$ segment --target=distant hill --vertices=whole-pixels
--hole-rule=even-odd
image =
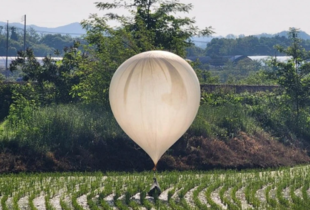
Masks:
[[[81,27],[80,23],[77,22],[66,25],[53,28],[43,27],[42,27],[34,25],[27,25],[27,28],[32,28],[38,32],[41,33],[55,33],[66,34],[70,34],[74,36],[78,35],[82,35],[86,33],[86,31]],[[22,30],[24,27],[24,25],[20,23],[9,23],[9,27],[13,26],[17,28]],[[0,20],[0,26],[2,26],[6,27],[7,22],[1,22]]]
[[[264,33],[256,35],[253,36],[260,37],[271,37],[278,36],[282,37],[280,36],[288,37],[288,31],[284,31],[274,34],[270,34]],[[303,31],[300,31],[299,34],[299,38],[307,40],[310,40],[310,35]]]
[[[81,35],[86,34],[86,31],[81,27],[80,23],[76,22],[70,24],[53,28],[43,27],[38,26],[34,25],[27,25],[28,28],[32,28],[38,32],[41,33],[52,33],[69,34],[73,36]],[[200,47],[205,48],[207,43],[211,41],[214,38],[233,38],[244,37],[244,35],[236,35],[230,34],[225,37],[221,36],[199,37],[193,37],[192,40],[195,44],[195,45]],[[283,36],[287,37],[287,35],[288,31],[284,31],[274,34],[263,33],[252,36],[260,37],[264,37]],[[310,35],[303,31],[299,32],[299,37],[302,39],[310,40]],[[19,23],[9,23],[9,26],[13,26],[22,30],[24,28],[23,24]],[[6,22],[1,22],[0,20],[0,26],[6,26]]]
[[[241,37],[243,37],[246,35],[236,35],[230,34],[226,36],[225,37],[221,36],[199,37],[193,37],[192,40],[196,46],[203,48],[205,48],[207,44],[208,43],[214,38],[224,38],[233,39]],[[284,31],[277,33],[273,34],[263,33],[255,35],[252,36],[259,37],[268,37],[281,36],[288,37],[288,31]],[[303,31],[300,31],[299,36],[299,38],[307,40],[310,40],[310,35]]]

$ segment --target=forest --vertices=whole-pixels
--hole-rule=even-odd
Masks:
[[[205,49],[195,47],[191,41],[192,36],[208,36],[214,33],[212,26],[202,29],[196,28],[194,19],[177,17],[174,13],[189,12],[192,6],[174,1],[159,5],[157,1],[147,5],[144,1],[137,1],[129,8],[133,12],[131,18],[125,18],[109,11],[114,8],[127,7],[116,0],[114,3],[96,3],[97,8],[108,13],[102,17],[95,14],[80,23],[88,32],[82,40],[60,35],[50,35],[40,36],[30,29],[27,41],[32,44],[23,52],[21,35],[11,30],[10,39],[12,44],[11,55],[17,57],[10,65],[10,72],[17,72],[24,82],[18,83],[0,83],[0,172],[43,171],[142,171],[152,167],[152,161],[119,127],[113,116],[109,102],[109,86],[113,73],[127,59],[141,52],[152,50],[164,50],[172,52],[184,58],[189,55],[229,55],[233,54],[268,55],[278,54],[292,56],[288,62],[281,62],[274,58],[263,64],[229,63],[223,67],[235,77],[227,78],[225,83],[246,84],[271,84],[280,87],[274,91],[237,93],[219,88],[212,92],[202,92],[200,106],[197,117],[186,133],[163,155],[158,165],[158,170],[202,170],[218,168],[233,169],[278,167],[309,163],[310,115],[310,62],[309,42],[297,37],[300,31],[294,27],[289,29],[288,38],[282,37],[264,38],[246,37],[234,39],[213,39]],[[221,83],[221,77],[202,67],[196,62],[190,62],[202,84]],[[110,20],[118,21],[122,27],[115,28],[108,24]],[[35,56],[46,56],[41,65]],[[55,60],[51,57],[55,55],[62,55],[63,60]],[[2,48],[5,36],[2,30],[0,40]],[[246,73],[238,77],[240,70]]]

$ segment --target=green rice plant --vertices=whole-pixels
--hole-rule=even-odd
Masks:
[[[103,209],[110,210],[113,208],[105,201],[103,200],[100,200],[100,205]]]
[[[310,206],[310,198],[307,191],[308,190],[310,185],[309,183],[309,179],[305,180],[305,181],[302,188],[302,196],[304,203],[308,206]]]
[[[224,205],[227,205],[228,209],[235,210],[239,209],[239,207],[232,202],[226,197],[225,198],[224,193],[228,191],[231,187],[235,185],[235,182],[231,182],[233,181],[229,179],[230,180],[225,179],[225,182],[223,186],[219,192],[219,194],[220,198]]]
[[[146,198],[146,194],[151,184],[152,174],[147,172],[137,173],[127,173],[109,172],[104,179],[100,173],[48,173],[26,174],[0,174],[1,209],[18,209],[18,201],[23,197],[28,196],[29,209],[36,209],[33,203],[33,199],[41,195],[45,195],[45,210],[53,209],[50,202],[51,198],[57,195],[58,192],[62,194],[60,200],[61,208],[65,210],[72,209],[83,209],[77,204],[77,198],[86,194],[88,207],[92,210],[117,208],[120,209],[131,209],[135,210],[143,207],[147,209],[221,209],[220,205],[212,201],[211,195],[214,191],[218,192],[220,198],[223,204],[229,209],[242,209],[241,200],[236,196],[236,192],[243,187],[246,195],[247,202],[252,205],[255,209],[294,209],[298,210],[305,209],[310,209],[309,200],[309,186],[310,178],[308,175],[310,171],[309,167],[296,167],[291,169],[287,168],[281,168],[275,171],[267,170],[248,170],[239,172],[226,170],[219,170],[204,172],[187,171],[185,172],[167,172],[157,173],[158,180],[163,184],[163,190],[170,191],[168,203],[156,197],[149,200]],[[115,205],[111,205],[104,199],[108,196],[114,195],[117,190],[119,195],[115,201]],[[262,190],[265,185],[265,192],[266,202],[257,198],[257,190]],[[210,207],[210,208],[198,197],[203,193]],[[140,192],[140,203],[131,198]],[[187,194],[192,192],[192,203],[186,200]],[[71,202],[65,203],[69,197]],[[280,202],[281,196],[285,201]],[[94,198],[99,195],[98,201]],[[170,179],[173,183],[169,184]]]
[[[87,203],[90,209],[93,210],[100,210],[100,209],[93,200],[92,200],[95,195],[94,191],[93,193],[92,191],[91,193],[87,195]]]
[[[17,192],[15,196],[13,198],[13,204],[12,208],[13,206],[13,210],[20,210],[19,206],[18,205],[18,201],[21,197],[23,195],[19,192]]]
[[[36,196],[36,195],[37,194],[33,193],[29,196],[28,200],[29,206],[31,210],[38,210],[35,206],[33,202],[33,201]]]
[[[117,200],[116,202],[115,200],[115,205],[118,209],[123,210],[129,210],[128,206],[124,204],[121,200]]]
[[[215,203],[211,197],[211,193],[216,189],[220,187],[222,183],[221,184],[221,180],[215,180],[215,182],[208,187],[206,193],[205,193],[207,201],[210,205],[212,209],[216,209],[219,210],[222,208],[217,204]]]
[[[283,183],[283,182],[278,185],[277,186],[276,194],[279,202],[280,204],[281,205],[286,208],[289,208],[290,206],[290,202],[286,199],[283,197],[282,191],[287,187],[287,183]]]
[[[180,198],[180,203],[182,208],[186,210],[191,210],[192,208],[183,197],[181,200]]]
[[[4,194],[6,195],[3,195],[2,199],[1,197],[1,204],[2,210],[9,210],[9,209],[6,204],[7,198],[8,200],[8,195]]]
[[[177,210],[181,210],[184,208],[176,204],[174,200],[172,199],[168,202],[169,204],[169,206],[173,209]]]
[[[55,209],[50,202],[50,195],[49,194],[44,197],[45,201],[45,206],[46,210],[55,210]]]
[[[119,188],[115,189],[115,190],[113,198],[114,202],[118,201],[117,200],[121,195],[121,190],[122,189]]]
[[[257,177],[255,177],[255,181],[254,182],[250,182],[245,188],[245,195],[247,202],[253,206],[254,208],[258,208],[260,205],[260,201],[259,199],[255,197],[256,192],[263,187],[265,183],[260,180],[256,180],[259,178]]]
[[[193,197],[194,203],[196,207],[202,210],[204,210],[208,209],[207,205],[201,203],[201,202],[198,197],[198,194],[204,189],[208,186],[208,184],[207,180],[206,180],[202,182],[193,193]]]
[[[134,210],[139,210],[139,204],[138,206],[137,202],[133,201],[130,201],[128,205],[128,206]]]
[[[71,210],[71,209],[66,202],[62,199],[60,199],[60,205],[62,209],[63,210]]]
[[[88,190],[87,186],[88,185],[84,184],[79,186],[80,188],[78,192],[74,193],[73,192],[71,203],[74,209],[77,210],[81,210],[83,209],[82,206],[79,205],[77,201],[77,198],[85,194],[87,194]]]
[[[100,206],[104,208],[105,209],[111,209],[110,205],[104,200],[105,197],[113,193],[112,185],[112,181],[110,177],[109,177],[104,181],[106,181],[106,185],[105,185],[103,190],[99,193],[99,200]]]
[[[168,201],[169,202],[174,194],[176,189],[174,187],[173,189],[168,191],[168,199],[167,197]]]
[[[140,194],[140,202],[143,206],[146,201],[146,192],[145,191],[141,191]]]
[[[230,195],[231,193],[231,197],[233,201],[237,206],[240,210],[242,207],[241,202],[236,196],[236,192],[240,189],[242,188],[242,182],[238,182],[232,189]]]
[[[140,193],[140,201],[141,205],[145,207],[145,208],[149,210],[153,208],[153,206],[146,198],[146,191],[142,190]]]
[[[303,202],[302,198],[301,198],[297,196],[296,197],[295,190],[301,187],[302,186],[302,182],[301,182],[297,180],[298,181],[294,183],[296,184],[291,185],[290,188],[290,196],[293,202],[292,205],[292,209],[301,209],[305,207],[305,203]],[[294,180],[296,180],[295,178]]]
[[[272,208],[276,209],[278,205],[278,203],[276,199],[270,197],[270,192],[272,188],[273,190],[274,186],[275,185],[271,185],[269,186],[265,189],[265,193],[267,204],[269,204]]]

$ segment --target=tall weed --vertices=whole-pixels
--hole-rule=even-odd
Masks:
[[[11,130],[11,139],[17,140],[25,145],[40,151],[47,151],[51,149],[57,149],[70,151],[75,147],[88,147],[89,144],[94,142],[106,139],[113,139],[122,135],[124,135],[115,120],[111,112],[99,107],[69,104],[67,105],[53,105],[48,107],[38,108],[26,107],[28,114],[19,120],[11,121],[6,125],[6,129]]]

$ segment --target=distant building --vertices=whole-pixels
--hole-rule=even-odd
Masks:
[[[194,56],[190,56],[186,58],[194,62],[198,60],[201,64],[208,64],[211,66],[220,67],[225,65],[225,63],[230,62],[237,63],[242,60],[251,60],[248,56],[240,55],[235,55],[231,56]]]
[[[274,56],[248,56],[251,60],[261,62],[267,61],[269,59],[274,58]],[[292,58],[291,56],[276,56],[276,59],[281,62],[285,62]]]
[[[207,64],[211,66],[217,67],[221,67],[225,65],[228,62],[238,63],[240,61],[254,61],[263,62],[273,57],[274,56],[251,56],[237,55],[233,55],[231,56],[191,56],[187,57],[187,59],[193,62],[198,61],[203,65]],[[284,62],[290,59],[292,57],[288,56],[278,56],[276,57],[278,61]]]

